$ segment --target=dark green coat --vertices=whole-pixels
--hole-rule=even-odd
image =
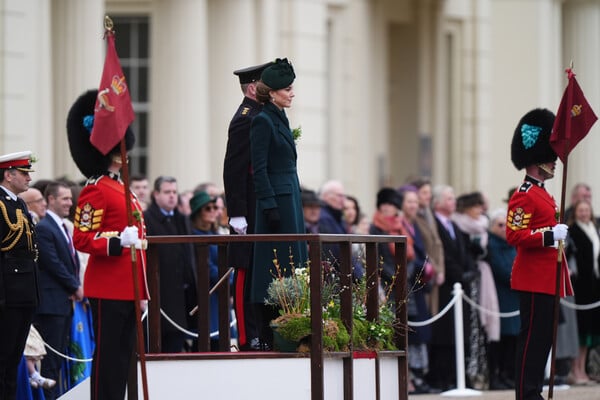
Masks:
[[[250,134],[251,157],[256,198],[256,217],[255,234],[289,233],[305,233],[299,181],[296,168],[297,155],[294,141],[285,112],[270,103],[266,103],[261,113],[253,119]],[[268,286],[276,272],[273,263],[275,248],[280,265],[286,269],[288,275],[290,271],[290,250],[293,257],[293,261],[296,267],[304,267],[307,260],[306,242],[257,242],[255,246],[251,288],[251,303],[263,303]],[[268,227],[264,210],[278,207],[281,220],[280,229],[276,232],[271,232]]]

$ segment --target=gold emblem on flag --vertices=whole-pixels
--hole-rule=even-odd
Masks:
[[[580,115],[582,111],[582,106],[577,104],[574,104],[571,109],[571,113],[572,117],[575,117]]]

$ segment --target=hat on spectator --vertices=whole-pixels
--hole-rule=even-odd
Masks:
[[[320,206],[321,204],[319,199],[315,192],[315,191],[307,189],[302,189],[301,194],[301,198],[302,206],[305,207],[316,206]]]
[[[115,146],[108,154],[104,155],[90,142],[91,133],[94,121],[94,112],[98,90],[93,89],[87,91],[78,97],[70,109],[67,118],[67,133],[70,151],[73,159],[75,163],[84,176],[91,177],[105,173],[112,162],[114,155],[120,153],[120,143]],[[126,150],[131,150],[135,142],[135,137],[130,127],[128,127],[125,136],[125,140]]]
[[[216,197],[211,197],[208,193],[204,191],[199,192],[195,193],[189,202],[191,211],[191,218],[206,205],[210,203],[216,203]]]
[[[484,205],[484,200],[482,194],[479,192],[474,192],[461,195],[456,199],[456,207],[458,212],[462,212],[466,209],[476,206]]]
[[[21,151],[0,156],[0,169],[16,169],[23,172],[35,172],[32,168],[33,159],[31,151]]]
[[[291,85],[296,76],[293,67],[286,58],[282,59],[277,58],[274,63],[273,63],[264,70],[261,75],[261,79],[263,83],[273,90],[277,90],[285,88]]]
[[[554,162],[558,157],[550,145],[549,141],[555,117],[554,113],[547,109],[538,108],[528,112],[520,120],[515,130],[511,145],[511,159],[515,167],[520,170],[530,165],[534,165]]]
[[[240,69],[233,71],[234,75],[238,76],[240,84],[246,84],[254,82],[260,80],[263,70],[274,63],[272,62],[262,64]]]
[[[392,188],[384,187],[378,191],[377,196],[377,207],[379,207],[383,204],[390,204],[395,206],[399,209],[402,208],[402,195]]]

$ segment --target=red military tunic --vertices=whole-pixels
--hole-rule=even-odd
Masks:
[[[558,251],[554,246],[552,229],[557,223],[557,208],[554,198],[541,186],[526,180],[514,193],[509,202],[506,230],[508,243],[516,247],[517,254],[513,264],[511,279],[511,288],[515,290],[555,295],[556,290],[556,271]],[[561,276],[560,293],[561,297],[573,294],[566,261],[564,254],[561,266]]]
[[[134,300],[133,276],[130,249],[121,247],[119,235],[127,225],[128,221],[124,197],[125,193],[123,182],[106,175],[88,180],[80,195],[75,215],[74,232],[73,239],[75,248],[90,255],[85,274],[84,285],[85,297],[117,300]],[[141,299],[148,299],[145,269],[146,259],[145,251],[137,250],[138,285]],[[137,199],[132,195],[131,200],[134,217],[134,224],[138,227],[140,240],[145,243],[145,227],[143,219],[143,212]]]

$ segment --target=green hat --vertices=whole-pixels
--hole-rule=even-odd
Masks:
[[[189,200],[191,211],[191,215],[192,217],[206,205],[209,203],[215,203],[217,198],[211,197],[206,191],[201,191],[194,194],[190,201]]]
[[[287,58],[281,59],[277,58],[272,65],[268,67],[262,72],[261,77],[262,82],[270,88],[274,90],[277,90],[285,88],[291,85],[296,76],[292,65],[288,62]]]

